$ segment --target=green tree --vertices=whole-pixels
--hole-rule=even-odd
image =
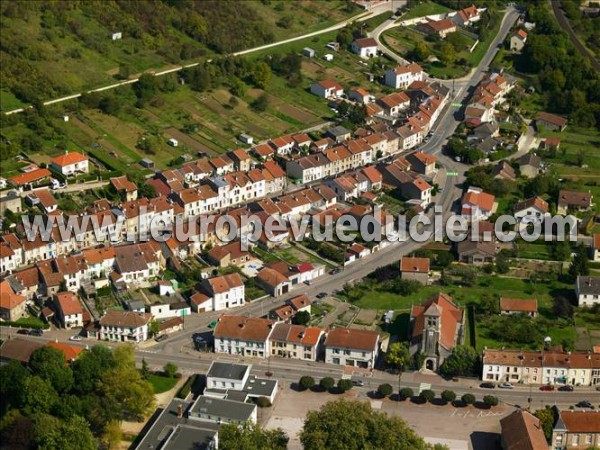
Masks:
[[[160,330],[160,326],[159,322],[155,320],[151,320],[148,327],[148,330],[151,336],[155,336],[159,334]]]
[[[138,103],[140,106],[151,100],[155,97],[158,92],[158,83],[157,78],[153,75],[148,73],[144,73],[139,77],[138,81],[134,85],[134,91],[138,99]]]
[[[54,405],[58,402],[59,398],[57,393],[52,386],[50,382],[38,376],[32,376],[25,379],[19,397],[19,403],[21,411],[27,415],[31,415],[39,413],[46,413],[50,412]]]
[[[395,342],[389,345],[388,350],[385,356],[385,363],[392,367],[398,368],[407,367],[410,361],[410,356],[409,351],[405,343]]]
[[[558,317],[569,318],[573,317],[574,308],[568,299],[563,296],[556,296],[553,301],[553,313]]]
[[[450,403],[454,402],[455,401],[457,397],[455,392],[451,390],[445,390],[441,393],[441,397],[445,402]]]
[[[223,450],[286,450],[289,438],[280,428],[273,430],[266,430],[255,424],[247,423],[240,425],[234,423],[222,425],[219,429],[219,448]]]
[[[82,417],[74,416],[63,422],[57,419],[40,422],[36,424],[35,431],[35,440],[38,448],[49,449],[70,449],[93,450],[97,448],[94,438],[89,428],[89,424]]]
[[[115,421],[109,421],[104,428],[100,440],[108,450],[119,448],[121,442],[123,437],[123,433],[121,428],[119,422]]]
[[[352,381],[348,379],[339,379],[337,385],[338,389],[342,392],[346,392],[352,389],[353,385]]]
[[[0,411],[2,415],[12,407],[18,406],[19,396],[23,389],[25,380],[29,378],[32,374],[19,362],[14,360],[9,363],[0,367],[0,398],[3,400],[0,403]]]
[[[32,353],[29,364],[33,374],[38,376],[50,382],[54,389],[59,393],[64,393],[70,390],[73,385],[73,373],[70,367],[66,364],[63,352],[55,348],[47,346],[43,346]]]
[[[440,369],[440,374],[448,379],[456,376],[465,376],[474,374],[478,372],[479,364],[479,356],[476,350],[470,346],[458,345],[453,350],[450,356],[445,359]]]
[[[261,396],[256,399],[256,403],[259,408],[263,408],[272,406],[272,404],[269,398],[267,397]]]
[[[266,93],[263,93],[252,102],[251,105],[252,109],[253,109],[258,112],[263,112],[267,110],[269,103],[268,97]]]
[[[302,376],[299,381],[299,385],[302,389],[303,390],[311,389],[315,386],[315,381],[313,377],[309,376]]]
[[[483,400],[484,404],[490,407],[497,406],[498,404],[498,398],[495,396],[491,395],[487,395],[483,397]]]
[[[419,395],[420,399],[424,401],[425,402],[431,402],[434,398],[435,400],[435,392],[431,390],[427,389],[422,391],[421,392]]]
[[[550,442],[553,432],[553,428],[556,421],[555,413],[553,409],[547,406],[546,408],[534,411],[533,415],[539,419],[547,441]]]
[[[471,405],[475,403],[476,399],[474,395],[468,393],[461,396],[461,402],[465,404],[466,405]]]
[[[441,45],[440,51],[440,60],[446,65],[450,65],[454,63],[456,59],[456,53],[454,47],[450,43],[446,42]]]
[[[333,378],[329,377],[325,377],[320,380],[319,384],[321,388],[327,391],[331,390],[335,385],[335,381]]]
[[[255,63],[254,62],[250,76],[250,82],[258,88],[263,89],[267,86],[272,76],[271,69],[268,64],[262,61],[259,61]]]
[[[582,243],[578,248],[577,253],[574,258],[569,268],[569,273],[574,279],[578,276],[585,276],[589,275],[590,271],[589,264],[589,260],[587,250]]]
[[[163,370],[166,376],[170,378],[176,377],[175,376],[178,370],[178,366],[171,362],[169,362],[164,365]]]
[[[307,311],[299,311],[293,318],[293,323],[300,325],[305,326],[309,323],[311,319],[311,314]]]
[[[421,450],[427,448],[425,442],[410,429],[404,421],[398,417],[391,417],[378,411],[373,411],[369,403],[357,401],[341,400],[328,402],[317,411],[308,411],[300,437],[303,448],[308,450],[319,449],[334,449],[355,450],[369,448],[389,448],[392,441],[395,448],[404,448],[414,450]]]
[[[392,394],[393,392],[393,388],[390,384],[386,383],[378,386],[377,393],[382,397],[386,397]]]
[[[495,262],[495,268],[497,273],[501,274],[505,274],[509,272],[510,268],[510,266],[508,258],[504,252],[500,252],[497,256]]]
[[[403,400],[409,399],[413,397],[414,393],[412,389],[407,387],[400,389],[399,394],[400,398]]]
[[[143,379],[147,380],[151,372],[150,371],[149,366],[144,357],[142,360],[142,366],[140,370],[140,372],[142,376]]]
[[[89,350],[83,351],[77,359],[72,363],[72,367],[74,378],[74,383],[73,388],[75,392],[82,394],[88,394],[94,390],[98,382],[102,377],[105,371],[115,366],[116,364],[113,358],[111,350],[107,347],[102,345],[95,345]]]

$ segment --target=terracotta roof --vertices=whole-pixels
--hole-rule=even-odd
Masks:
[[[224,315],[219,318],[214,331],[214,338],[220,338],[237,339],[247,341],[266,341],[271,332],[274,321],[267,319],[255,317],[248,317],[229,315]]]
[[[436,164],[434,163],[438,160],[437,159],[434,155],[426,154],[420,151],[407,156],[418,160],[425,165]]]
[[[593,248],[595,249],[599,249],[600,251],[600,233],[598,233],[593,235]]]
[[[12,276],[19,280],[22,285],[27,288],[35,287],[39,285],[39,271],[37,267],[32,267],[30,268],[21,270],[12,274]]]
[[[280,284],[288,282],[288,278],[278,271],[270,268],[266,267],[259,271],[256,278],[268,286],[274,288],[280,285]]]
[[[271,310],[270,313],[277,316],[279,319],[283,320],[287,320],[291,318],[295,315],[295,312],[293,308],[289,305],[282,305],[278,307]]]
[[[428,21],[425,25],[429,27],[433,30],[437,32],[439,32],[454,28],[456,27],[456,24],[450,19],[444,19],[440,20],[428,20]]]
[[[242,249],[241,241],[233,241],[225,245],[213,247],[208,253],[208,257],[216,261],[220,261],[229,255],[230,259],[237,259],[245,255],[249,254],[249,252]]]
[[[257,155],[262,157],[267,156],[274,154],[275,150],[275,149],[268,144],[267,143],[263,143],[258,145],[253,148],[253,150]]]
[[[7,280],[3,280],[5,281],[0,282],[0,306],[2,309],[11,310],[23,303],[27,299],[23,296],[15,293]]]
[[[548,212],[549,208],[548,203],[541,198],[536,196],[523,201],[518,203],[514,207],[514,212],[518,212],[531,207],[535,207],[544,212]]]
[[[184,323],[184,319],[181,317],[175,317],[164,321],[159,324],[159,329],[160,331],[164,331],[177,326],[185,324]]]
[[[38,342],[22,339],[17,337],[8,339],[0,346],[0,358],[19,361],[24,363],[28,363],[33,352],[43,346]]]
[[[408,257],[402,257],[400,265],[400,271],[412,273],[413,272],[424,273],[428,273],[430,268],[430,258]]]
[[[308,327],[285,323],[278,323],[274,325],[273,332],[270,337],[270,341],[279,341],[311,346],[317,345],[324,330],[316,327]]]
[[[483,192],[477,192],[469,191],[464,194],[462,201],[463,206],[466,204],[474,205],[480,208],[480,210],[487,211],[492,211],[495,199],[493,195]]]
[[[411,320],[414,320],[413,331],[413,338],[417,338],[422,335],[425,323],[425,315],[432,305],[439,311],[441,330],[440,343],[445,349],[450,350],[455,347],[455,338],[458,328],[462,322],[463,318],[463,311],[454,304],[451,297],[442,293],[438,293],[418,306],[413,306],[411,313]]]
[[[359,38],[354,41],[360,48],[375,47],[377,47],[377,41],[373,38]]]
[[[514,34],[514,36],[518,37],[522,40],[524,41],[527,37],[527,33],[523,30],[522,29],[518,29]]]
[[[263,164],[265,168],[265,169],[269,171],[274,178],[279,178],[284,177],[286,176],[285,172],[276,162],[272,161],[267,161]]]
[[[132,182],[128,180],[126,176],[119,177],[114,177],[109,179],[113,187],[118,191],[132,192],[137,190],[137,186]]]
[[[57,342],[47,342],[46,346],[54,348],[61,351],[65,358],[65,362],[69,362],[75,360],[84,349],[83,347],[78,347],[70,345],[65,343]]]
[[[560,411],[560,419],[570,433],[600,433],[600,411]]]
[[[290,306],[296,310],[298,310],[306,307],[311,305],[312,301],[309,299],[307,295],[303,294],[292,298],[292,299],[288,300],[287,302]]]
[[[206,301],[211,298],[210,296],[203,292],[195,292],[190,298],[190,302],[194,305],[198,306],[205,302]]]
[[[502,311],[529,312],[537,312],[538,310],[537,299],[528,299],[512,298],[500,297],[500,310]]]
[[[330,89],[343,90],[342,86],[338,83],[334,81],[330,80],[323,80],[317,82],[319,85],[325,89]]]
[[[152,318],[152,315],[148,313],[141,313],[130,311],[120,311],[110,310],[99,320],[100,326],[108,326],[124,328],[137,328],[149,323]]]
[[[115,249],[112,245],[107,247],[103,247],[91,249],[84,250],[83,253],[86,262],[91,265],[100,264],[107,260],[114,259],[116,255]]]
[[[83,309],[81,304],[73,292],[68,291],[66,292],[60,292],[56,294],[56,299],[59,307],[62,311],[65,316],[69,315],[78,314],[83,314]]]
[[[504,450],[547,450],[548,446],[545,437],[543,428],[539,419],[528,412],[519,409],[500,420],[503,445]]]
[[[464,21],[469,21],[473,18],[478,16],[479,14],[476,7],[472,4],[471,6],[458,11],[457,13],[463,20]]]
[[[378,98],[378,102],[389,108],[393,108],[398,106],[402,104],[409,103],[410,99],[405,92],[396,92],[391,94],[390,94],[379,99]]]
[[[413,73],[418,73],[422,72],[422,69],[420,65],[416,63],[412,63],[405,65],[396,67],[394,70],[396,74]]]
[[[89,159],[88,157],[76,152],[72,152],[64,155],[61,155],[51,159],[52,164],[62,167],[81,162],[86,161]]]
[[[51,172],[48,169],[43,168],[37,169],[30,172],[20,174],[9,179],[12,183],[19,186],[38,181],[44,178],[51,176]]]
[[[335,328],[328,332],[325,342],[325,346],[329,347],[341,348],[370,351],[375,351],[380,337],[378,333],[374,331],[357,329]]]
[[[539,112],[536,116],[536,120],[539,120],[547,122],[560,127],[563,127],[567,125],[567,119],[563,118],[563,117],[545,112]]]
[[[573,191],[561,190],[558,197],[558,205],[570,206],[570,205],[582,207],[589,207],[591,204],[591,194],[588,192],[577,192]]]
[[[238,273],[234,273],[230,274],[216,277],[206,280],[215,294],[227,292],[233,288],[240,287],[244,285],[242,279]]]

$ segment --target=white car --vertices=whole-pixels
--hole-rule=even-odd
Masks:
[[[82,336],[78,335],[74,335],[69,338],[70,341],[81,341],[83,340]]]
[[[498,385],[499,388],[508,389],[513,389],[513,385],[512,384],[508,382],[505,382]]]

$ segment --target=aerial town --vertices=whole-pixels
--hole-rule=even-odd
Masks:
[[[600,4],[588,1],[316,0],[89,2],[27,2],[8,0],[1,3],[0,257],[0,449],[254,450],[273,449],[587,450],[600,449],[600,177]]]

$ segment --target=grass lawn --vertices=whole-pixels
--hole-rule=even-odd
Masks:
[[[519,241],[518,244],[518,254],[519,258],[527,259],[548,260],[554,260],[553,255],[552,247],[552,243],[548,242],[540,241],[533,242]]]
[[[170,378],[158,375],[152,374],[148,376],[148,381],[152,384],[155,394],[158,394],[166,392],[170,390],[177,384],[178,380],[177,378]]]
[[[453,10],[445,6],[435,3],[431,1],[425,1],[421,3],[410,9],[407,13],[402,15],[398,20],[399,23],[405,20],[426,16],[435,14],[439,14],[449,12]]]

